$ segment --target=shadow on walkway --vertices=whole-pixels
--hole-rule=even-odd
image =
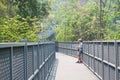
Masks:
[[[57,58],[54,63],[53,67],[49,76],[47,80],[55,80],[57,69],[59,60]]]

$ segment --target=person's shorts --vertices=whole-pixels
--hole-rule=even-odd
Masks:
[[[80,54],[84,53],[83,52],[83,48],[80,48],[79,51]]]

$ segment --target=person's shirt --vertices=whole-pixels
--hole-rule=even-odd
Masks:
[[[80,49],[83,48],[83,43],[81,42],[80,41],[79,46]]]

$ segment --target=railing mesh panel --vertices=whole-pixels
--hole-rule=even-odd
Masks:
[[[4,48],[0,48],[0,80],[10,80],[11,79],[10,76],[10,48],[6,48],[2,49]]]
[[[28,46],[27,61],[27,77],[29,78],[33,73],[33,46]]]
[[[14,53],[13,56],[13,79],[16,80],[24,80],[24,47],[15,47],[13,53]]]

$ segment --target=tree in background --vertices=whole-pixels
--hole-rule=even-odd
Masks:
[[[0,41],[2,42],[21,41],[23,39],[27,39],[29,41],[37,41],[38,39],[38,38],[37,34],[40,33],[41,29],[39,28],[41,28],[41,24],[43,20],[44,19],[49,15],[50,5],[50,3],[46,0],[38,0],[40,1],[36,0],[1,0],[0,3]]]
[[[85,40],[98,40],[103,39],[107,40],[116,39],[120,39],[120,27],[119,29],[120,23],[120,4],[119,6],[120,1],[116,0],[114,1],[110,0],[106,0],[102,2],[102,11],[100,7],[100,2],[95,0],[88,2],[90,1],[87,1],[83,4],[82,5],[76,1],[74,1],[72,0],[72,4],[71,1],[68,1],[58,5],[61,6],[57,8],[55,13],[55,10],[54,12],[55,18],[54,18],[56,26],[57,25],[59,25],[58,29],[56,29],[56,40],[61,41],[76,41],[77,39],[82,37]],[[66,28],[68,28],[72,30],[71,38],[69,38],[70,34],[66,34]],[[62,35],[62,37],[68,37],[66,38],[60,38],[58,37]],[[62,32],[64,32],[64,36],[63,34]],[[101,18],[101,23],[100,21]],[[69,31],[68,33],[70,33]]]
[[[28,16],[31,17],[35,17],[36,15],[37,18],[41,18],[40,19],[45,17],[48,16],[50,8],[50,3],[49,2],[51,1],[43,0],[1,0],[0,3],[0,9],[2,10],[6,10],[6,12],[5,11],[1,13],[8,13],[6,14],[11,17],[12,17],[16,15],[17,14],[25,18]]]
[[[97,31],[99,31],[97,27],[98,26],[93,25],[98,22],[96,22],[96,16],[95,18],[96,13],[95,12],[97,11],[95,7],[94,6],[97,6],[95,3],[89,3],[84,6],[85,7],[79,6],[81,5],[77,2],[72,1],[72,4],[71,2],[67,2],[61,5],[61,8],[57,10],[61,10],[61,12],[56,14],[57,15],[55,18],[55,20],[59,22],[55,22],[60,24],[61,25],[59,27],[58,26],[60,32],[62,29],[63,32],[64,32],[64,34],[63,36],[61,32],[62,37],[66,37],[62,39],[62,38],[60,39],[57,34],[61,35],[60,34],[59,32],[58,34],[58,29],[56,29],[56,35],[57,35],[56,40],[61,41],[65,41],[63,40],[70,41],[76,41],[77,39],[82,37],[85,40],[91,40],[95,38],[96,36]],[[70,31],[67,30],[69,27]],[[58,18],[56,18],[56,17],[60,17]],[[61,30],[60,29],[60,28],[59,28],[60,27],[61,27],[61,29]],[[91,5],[95,5],[93,6]],[[64,30],[63,28],[64,26]],[[72,37],[69,37],[70,36]]]
[[[19,17],[21,16],[16,16],[12,18],[7,17],[2,19],[4,20],[3,21],[0,26],[0,41],[3,42],[19,42],[24,39],[27,39],[29,41],[37,41],[38,40],[38,36],[37,38],[36,34],[37,33],[39,29],[36,25],[35,23],[38,23],[36,21],[38,20],[34,18],[34,20],[29,18],[30,17],[24,18]],[[33,22],[31,24],[30,26],[28,22],[27,23],[28,20]],[[22,20],[19,20],[20,19]]]
[[[42,18],[46,17],[49,13],[48,10],[49,12],[50,8],[48,1],[44,0],[39,0],[41,1],[35,0],[16,0],[16,2],[18,6],[18,12],[17,13],[23,17],[27,18],[25,17],[29,16],[32,17],[36,16],[38,18]]]
[[[105,5],[104,9],[103,9],[105,13],[104,14],[104,20],[105,32],[104,39],[108,40],[119,39],[120,39],[120,31],[119,26],[120,28],[120,22],[119,24],[120,20],[120,7],[119,9],[120,5],[120,1],[116,0],[112,1],[112,0],[108,1],[107,2],[106,0]]]

